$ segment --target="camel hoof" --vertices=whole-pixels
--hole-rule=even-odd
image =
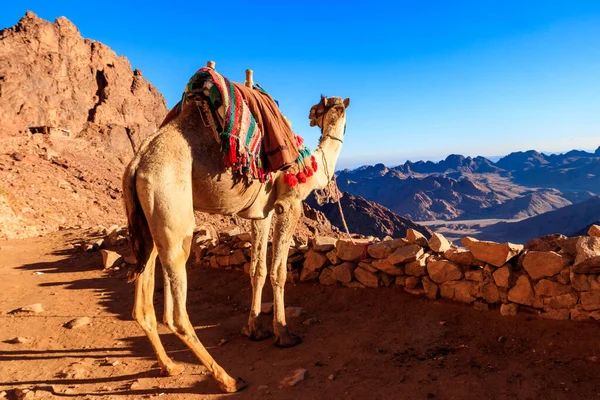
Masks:
[[[244,327],[243,331],[242,329],[242,334],[246,336],[252,341],[262,341],[269,338],[273,336],[273,332],[261,328],[253,330],[247,327]]]
[[[288,334],[284,336],[276,338],[275,343],[276,346],[282,348],[288,348],[293,347],[301,343],[302,339],[298,336],[294,334]]]
[[[220,383],[219,386],[221,390],[222,391],[226,393],[233,393],[238,392],[243,390],[248,386],[247,382],[243,379],[239,378],[235,381],[235,385],[225,385],[224,383]]]
[[[165,377],[172,376],[180,375],[184,371],[185,367],[181,364],[173,363],[173,364],[167,367],[168,366],[161,367],[160,371],[160,375]]]

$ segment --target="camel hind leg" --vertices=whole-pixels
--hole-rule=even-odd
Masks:
[[[189,256],[194,225],[194,221],[191,188],[181,190],[171,187],[163,192],[155,192],[151,203],[147,204],[149,224],[162,266],[165,279],[165,290],[171,292],[165,295],[166,304],[164,320],[172,330],[192,351],[213,376],[223,392],[236,392],[246,387],[246,382],[240,379],[235,380],[214,360],[200,341],[189,318],[186,307],[187,285],[186,262]]]
[[[133,317],[148,337],[157,356],[162,376],[168,376],[177,375],[183,371],[183,367],[179,364],[174,363],[171,358],[167,355],[159,337],[157,329],[157,323],[155,311],[153,304],[155,266],[157,254],[156,246],[154,247],[147,262],[144,270],[138,277],[135,283],[135,296],[133,313]]]

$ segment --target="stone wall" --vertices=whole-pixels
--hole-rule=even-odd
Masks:
[[[545,318],[564,320],[600,320],[600,227],[593,225],[586,236],[568,238],[562,235],[551,235],[533,240],[525,245],[479,241],[467,236],[460,241],[465,247],[456,247],[436,232],[429,240],[416,231],[409,229],[406,238],[374,242],[318,237],[307,244],[297,243],[289,248],[288,269],[288,282],[306,282],[317,281],[324,285],[341,285],[353,288],[375,288],[392,285],[414,295],[424,296],[432,300],[441,298],[469,304],[479,310],[498,309],[502,315],[515,315],[520,311],[535,313]],[[233,235],[200,229],[194,238],[193,249],[197,263],[214,268],[237,269],[248,273],[251,250],[249,233]]]

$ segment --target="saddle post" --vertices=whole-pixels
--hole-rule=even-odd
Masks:
[[[216,63],[213,61],[208,61],[206,65],[208,68],[215,69],[215,67]]]
[[[246,75],[246,79],[244,85],[247,87],[252,88],[254,84],[253,81],[253,72],[250,68],[245,71]]]

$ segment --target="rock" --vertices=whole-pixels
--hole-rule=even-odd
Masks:
[[[577,253],[577,243],[581,237],[582,236],[578,236],[576,237],[572,237],[558,240],[557,243],[560,246],[561,252],[565,254],[570,256],[575,257]]]
[[[251,242],[252,238],[251,233],[249,232],[243,232],[236,235],[235,236],[236,239],[241,242]]]
[[[393,264],[407,263],[414,261],[422,256],[424,252],[423,248],[421,246],[414,244],[401,247],[395,250],[393,254],[387,258],[387,261]]]
[[[501,315],[506,316],[516,316],[518,312],[519,308],[519,305],[514,303],[508,303],[506,304],[501,304],[500,309],[500,311]]]
[[[411,228],[408,228],[406,234],[406,240],[407,240],[409,244],[416,244],[424,248],[427,244],[427,240],[424,235],[417,231]]]
[[[445,260],[438,260],[440,261],[429,262],[427,265],[427,271],[432,281],[440,284],[445,282],[450,281],[461,279],[463,275],[461,269],[455,264],[449,261]]]
[[[14,338],[7,340],[4,342],[11,344],[22,344],[30,342],[33,339],[29,337],[14,337]]]
[[[581,274],[577,274],[570,270],[570,279],[571,285],[575,290],[580,291],[587,291],[591,290],[590,275]]]
[[[395,277],[393,277],[382,271],[378,271],[377,274],[379,277],[384,286],[388,287],[395,282]]]
[[[310,270],[311,269],[303,268],[300,273],[300,281],[305,282],[317,279],[320,275],[319,271],[312,271]]]
[[[407,276],[398,276],[395,281],[395,285],[400,286],[405,286],[406,282]]]
[[[391,242],[380,242],[368,246],[368,254],[372,257],[376,259],[382,259],[386,258],[392,254],[393,250],[391,246]]]
[[[289,306],[285,308],[285,312],[286,318],[297,318],[305,315],[307,313],[304,309],[300,307],[295,307]]]
[[[307,370],[302,368],[294,371],[283,379],[280,384],[279,386],[280,388],[291,387],[296,385],[300,382],[305,380],[306,378]]]
[[[366,286],[361,283],[357,281],[353,281],[346,283],[342,283],[343,286],[350,288],[365,288]]]
[[[439,292],[439,288],[429,277],[425,276],[422,279],[422,284],[426,297],[431,300],[435,300],[438,298]]]
[[[475,282],[462,280],[464,281],[446,281],[440,285],[440,291],[441,297],[457,301],[466,303],[470,303],[476,300],[477,292],[477,285]]]
[[[369,261],[365,260],[358,263],[358,267],[360,267],[374,273],[376,273],[378,272],[377,268],[373,267],[372,262],[373,261]]]
[[[273,314],[274,308],[274,303],[272,302],[261,303],[261,314],[269,315]]]
[[[421,276],[426,275],[426,265],[429,258],[431,254],[425,253],[414,261],[407,263],[404,268],[407,275]]]
[[[337,283],[337,280],[333,278],[333,271],[331,267],[328,267],[323,270],[319,276],[319,280],[320,284],[327,285],[333,285]]]
[[[500,292],[497,286],[494,282],[488,282],[480,286],[480,294],[483,299],[488,303],[493,304],[500,303],[501,301]]]
[[[442,234],[434,232],[428,242],[428,245],[430,249],[438,253],[443,253],[451,249],[451,244]]]
[[[473,304],[473,308],[476,310],[483,311],[489,311],[489,305],[486,303],[479,301],[475,301]]]
[[[336,247],[337,240],[336,238],[328,237],[324,237],[318,236],[312,239],[313,249],[319,252],[328,252],[332,250]]]
[[[509,288],[512,275],[512,268],[508,265],[504,265],[492,273],[492,276],[497,286],[504,288]]]
[[[379,278],[378,275],[365,269],[359,267],[355,269],[354,274],[357,281],[361,283],[367,287],[371,287],[374,288],[378,287]]]
[[[546,319],[559,320],[568,320],[570,315],[570,313],[568,309],[549,309],[544,312],[541,313],[541,317]]]
[[[361,241],[355,241],[356,245],[349,240],[345,240],[339,239],[336,244],[337,255],[341,260],[359,262],[366,254],[365,247],[369,242]]]
[[[233,251],[229,257],[229,265],[243,265],[246,261],[247,263],[247,259],[242,249],[237,249]]]
[[[591,311],[600,310],[600,292],[596,291],[591,292],[580,292],[581,304],[583,309],[587,311]]]
[[[544,277],[551,277],[557,274],[571,263],[570,259],[567,257],[552,251],[548,252],[530,251],[525,256],[523,263],[523,267],[534,281]]]
[[[337,252],[335,249],[326,253],[326,256],[331,264],[333,265],[337,265],[343,262],[340,260],[337,256]]]
[[[345,262],[341,264],[333,267],[332,274],[332,278],[339,282],[346,283],[352,281],[354,271],[357,267],[355,263]]]
[[[588,321],[591,319],[598,321],[600,321],[600,311],[584,311],[581,305],[578,305],[570,309],[570,319],[574,321]]]
[[[376,269],[390,275],[395,276],[404,275],[404,269],[402,266],[398,266],[391,263],[388,260],[380,259],[372,262],[371,265]]]
[[[564,284],[566,285],[570,283],[570,268],[564,268],[556,277],[556,281],[562,284]]]
[[[534,300],[534,294],[529,277],[525,275],[521,275],[517,280],[514,287],[510,289],[508,295],[508,299],[512,302],[520,304],[529,306],[533,306]]]
[[[319,252],[312,249],[306,253],[306,257],[303,264],[303,270],[313,271],[320,271],[323,267],[327,265],[329,261],[325,254]]]
[[[415,276],[407,276],[405,280],[405,285],[406,289],[413,289],[417,287],[420,282],[420,278]]]
[[[64,324],[64,328],[65,327],[69,329],[76,329],[91,324],[92,320],[88,317],[80,317],[73,319]]]
[[[463,249],[450,249],[444,252],[444,258],[445,258],[458,265],[467,267],[478,266],[482,265],[482,262],[476,260],[471,251]]]
[[[483,282],[484,280],[484,274],[482,270],[469,270],[464,273],[466,281],[467,280],[478,282]]]
[[[594,224],[593,226],[592,224],[588,231],[588,235],[594,237],[600,237],[600,226]]]
[[[110,269],[120,265],[123,260],[121,256],[117,253],[113,251],[102,249],[100,252],[102,256],[104,269]]]
[[[522,251],[524,246],[511,243],[506,243],[502,244],[493,242],[481,241],[470,237],[461,238],[461,243],[467,247],[473,254],[476,259],[490,264],[497,267],[501,267],[508,261],[518,255]]]
[[[574,273],[600,273],[600,237],[593,237],[580,237],[576,245],[577,255],[572,269]]]
[[[573,292],[573,289],[568,285],[561,284],[557,282],[546,279],[543,279],[536,283],[535,288],[535,295],[542,297],[554,297],[571,293]]]
[[[420,287],[412,288],[413,289],[407,287],[406,286],[404,290],[408,293],[412,295],[421,296],[425,294],[424,289]]]
[[[559,243],[565,239],[567,239],[567,237],[561,234],[552,234],[533,239],[526,243],[523,250],[530,251],[547,252],[551,251],[556,252],[560,252],[561,248]]]
[[[406,239],[400,238],[398,239],[394,239],[390,242],[390,246],[394,251],[399,248],[407,245],[410,244]]]
[[[544,298],[543,302],[543,306],[545,310],[552,309],[568,309],[576,305],[578,301],[578,296],[574,293],[570,293],[568,294],[561,295],[553,297]]]
[[[22,313],[37,314],[38,314],[44,311],[43,307],[41,303],[37,303],[29,305],[11,311],[10,314]]]

